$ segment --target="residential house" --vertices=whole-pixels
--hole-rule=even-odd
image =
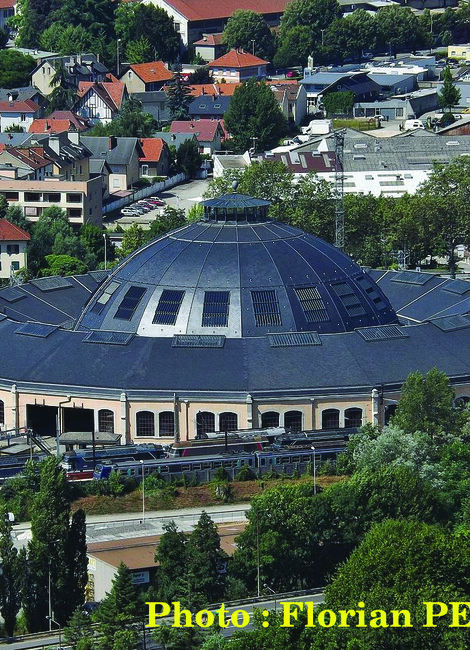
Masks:
[[[250,10],[262,14],[264,18],[270,27],[279,26],[281,17],[289,0],[227,0],[223,2],[216,0],[206,0],[202,2],[198,0],[142,0],[146,4],[153,4],[165,10],[172,19],[175,27],[181,37],[182,45],[186,47],[203,38],[203,34],[211,34],[223,32],[226,24],[231,15],[238,9]]]
[[[218,82],[237,83],[249,80],[253,77],[260,80],[267,77],[266,68],[269,62],[251,54],[240,50],[231,50],[231,51],[210,63],[209,68],[215,81]]]
[[[470,44],[465,44],[461,45],[448,45],[447,56],[450,58],[466,61],[470,61]]]
[[[2,30],[9,31],[9,29],[7,21],[15,15],[17,6],[17,0],[0,0],[0,27]]]
[[[173,147],[176,152],[181,145],[188,140],[198,141],[193,130],[191,133],[177,132],[179,133],[173,132],[160,131],[154,133],[152,137],[161,139],[167,144],[171,151]]]
[[[109,74],[106,67],[98,61],[96,55],[92,54],[78,54],[80,55],[61,56],[54,56],[43,59],[33,71],[31,77],[32,85],[36,87],[45,96],[49,95],[54,89],[53,79],[60,66],[64,65],[68,85],[73,88],[78,89],[80,82],[99,82],[106,81]]]
[[[0,130],[4,131],[9,128],[14,127],[19,127],[24,131],[28,131],[34,119],[38,117],[42,114],[42,110],[40,106],[30,99],[23,101],[0,101]]]
[[[61,111],[57,110],[52,113],[46,118],[34,119],[29,128],[29,133],[57,133],[73,131],[84,132],[93,127],[93,123],[87,118],[82,117],[70,111]]]
[[[307,107],[308,113],[316,113],[322,109],[322,98],[327,92],[352,91],[354,95],[355,101],[373,101],[380,98],[380,86],[367,76],[367,72],[355,70],[345,70],[340,68],[336,71],[318,72],[312,68],[305,68],[303,79],[299,80],[299,84],[305,87],[307,98]]]
[[[222,96],[226,96],[231,97],[234,93],[237,88],[242,84],[238,83],[233,83],[229,84],[223,83],[209,83],[205,84],[194,84],[190,85],[190,92],[193,97],[200,97],[201,95],[210,96],[214,95],[217,97]]]
[[[37,104],[43,109],[47,108],[48,104],[47,100],[38,89],[30,85],[26,87],[13,88],[9,89],[3,88],[0,89],[0,101],[10,102],[15,101],[22,101],[31,100]]]
[[[127,96],[127,91],[125,85],[114,78],[109,82],[80,82],[78,88],[78,99],[73,107],[73,111],[95,123],[107,124],[116,116]]]
[[[226,51],[226,47],[222,42],[222,33],[216,33],[214,34],[204,34],[200,40],[194,42],[193,45],[195,49],[195,54],[200,56],[205,62],[211,62],[223,55]]]
[[[133,93],[131,96],[141,102],[143,112],[151,114],[157,124],[168,124],[171,120],[171,115],[168,106],[168,96],[164,90],[158,90],[160,91],[142,92]]]
[[[170,134],[177,133],[194,134],[199,144],[200,153],[205,154],[212,154],[221,148],[221,143],[226,137],[222,122],[221,121],[202,119],[197,121],[173,121],[170,128]]]
[[[226,112],[230,104],[231,96],[211,94],[213,95],[201,95],[191,101],[188,107],[188,113],[191,119],[196,121],[202,119],[219,120],[223,119]]]
[[[24,137],[21,145],[18,138],[12,138],[11,142],[19,141],[14,147],[4,143],[0,152],[0,191],[11,204],[22,206],[26,217],[33,221],[37,220],[45,208],[54,205],[65,210],[72,225],[80,225],[90,223],[101,226],[102,205],[101,178],[90,178],[89,167],[89,160],[91,153],[80,140],[78,132],[56,134],[10,134]]]
[[[290,125],[299,126],[302,122],[307,114],[307,94],[304,86],[296,83],[282,84],[269,83],[285,117]]]
[[[157,177],[168,176],[171,163],[171,155],[168,144],[162,138],[145,138],[138,140],[143,153],[139,158],[140,174],[141,177]]]
[[[0,219],[0,278],[4,279],[8,279],[14,272],[27,267],[27,245],[30,239],[30,235],[21,228],[5,219]]]
[[[165,65],[162,61],[154,61],[154,62],[138,64],[131,64],[127,70],[119,79],[125,84],[129,94],[161,90],[164,85],[173,79],[173,74]]]
[[[118,137],[97,137],[83,136],[82,141],[92,153],[91,159],[94,161],[98,160],[105,161],[110,169],[108,189],[110,196],[126,196],[132,193],[131,186],[139,180],[140,176],[139,170],[140,168],[139,161],[143,156],[142,148],[139,142],[138,138]]]

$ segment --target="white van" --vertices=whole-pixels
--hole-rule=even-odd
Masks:
[[[405,123],[404,130],[423,129],[424,131],[425,127],[422,121],[418,119],[414,119],[410,120],[406,120]]]

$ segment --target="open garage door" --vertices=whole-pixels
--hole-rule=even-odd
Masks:
[[[58,408],[53,406],[31,405],[27,405],[27,427],[33,430],[34,433],[42,437],[45,436],[56,436],[57,426],[57,418]]]
[[[94,409],[72,408],[67,408],[63,407],[63,420],[62,432],[66,432],[70,431],[77,432],[92,432],[94,429]]]

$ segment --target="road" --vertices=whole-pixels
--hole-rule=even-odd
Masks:
[[[294,594],[286,596],[286,594],[280,594],[278,599],[273,596],[260,601],[234,605],[226,605],[227,612],[225,620],[237,610],[244,610],[249,615],[249,624],[242,628],[237,627],[230,623],[223,631],[224,636],[230,636],[235,632],[241,629],[248,630],[253,629],[253,612],[255,608],[265,611],[275,610],[276,611],[283,611],[283,607],[282,603],[291,602],[311,602],[315,605],[323,603],[324,597],[323,592],[319,591],[317,593],[299,596]],[[41,648],[45,648],[49,646],[58,645],[59,641],[59,636],[55,633],[49,634],[35,635],[31,638],[22,638],[9,642],[8,641],[0,642],[0,647],[4,647],[10,650],[25,650]],[[152,631],[151,629],[146,629],[146,648],[149,650],[156,647],[149,637]],[[171,616],[164,619],[159,619],[173,626],[174,620]],[[217,612],[218,607],[211,611]],[[238,619],[242,620],[240,613]],[[184,616],[181,621],[184,623]],[[217,621],[218,615],[215,616]]]
[[[203,195],[209,184],[210,179],[203,180],[192,180],[180,185],[174,187],[159,194],[162,199],[170,206],[182,208],[187,213],[191,207],[203,200]]]
[[[228,504],[217,506],[209,506],[202,508],[187,508],[178,510],[156,511],[146,512],[144,519],[141,513],[128,513],[105,515],[87,515],[87,542],[89,543],[158,535],[162,534],[164,524],[174,520],[179,529],[187,532],[191,531],[198,520],[203,509],[209,514],[215,523],[230,523],[247,521],[245,513],[249,508],[249,504]],[[23,522],[14,526],[12,535],[15,546],[19,549],[27,544],[31,537],[30,522]]]

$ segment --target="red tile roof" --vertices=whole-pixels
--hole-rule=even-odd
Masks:
[[[203,38],[193,43],[193,45],[208,46],[216,46],[222,44],[222,37],[223,33],[215,33],[213,34],[207,34],[203,36]]]
[[[70,111],[55,111],[46,118],[40,119],[35,119],[30,126],[29,131],[31,133],[56,133],[67,132],[72,130],[79,131],[84,131],[92,127],[93,125],[88,119],[74,114]]]
[[[167,69],[162,61],[149,62],[151,63],[134,64],[130,66],[130,69],[145,83],[169,81],[174,77],[173,73]]]
[[[139,141],[143,151],[144,156],[139,157],[139,161],[144,162],[154,162],[159,161],[163,150],[165,145],[164,141],[160,138],[144,138]]]
[[[9,241],[30,241],[30,235],[20,227],[12,223],[5,219],[0,219],[0,240]]]
[[[34,113],[40,110],[40,107],[37,103],[30,99],[23,101],[15,101],[11,102],[7,101],[0,101],[0,113],[20,112],[23,113]]]
[[[242,69],[243,68],[263,65],[267,65],[269,62],[244,51],[231,50],[231,51],[215,60],[210,63],[208,67],[215,67],[219,68],[221,67]]]
[[[81,81],[79,84],[77,93],[79,97],[83,97],[86,93],[92,89],[109,105],[114,109],[119,109],[123,101],[125,88],[125,84],[117,80],[112,82],[87,82]]]
[[[173,121],[170,128],[170,133],[181,133],[194,134],[199,142],[210,142],[214,140],[218,130],[222,128],[220,123],[216,120],[202,119],[201,120],[183,121]]]
[[[190,21],[210,20],[220,18],[228,18],[238,9],[251,10],[264,15],[279,13],[283,13],[286,6],[291,0],[225,0],[223,3],[218,0],[190,0],[166,0],[166,3]]]
[[[17,4],[17,0],[0,0],[0,9],[3,9],[12,8]]]
[[[32,169],[38,169],[49,166],[52,161],[44,152],[44,148],[41,146],[19,147],[11,147],[7,146],[3,151],[18,159],[21,163],[25,164]]]
[[[221,95],[226,96],[232,96],[236,88],[242,84],[238,83],[233,83],[219,84],[215,83],[213,84],[195,84],[190,86],[191,94],[194,97],[198,97],[203,95],[207,95],[212,96],[212,95],[219,96]]]

